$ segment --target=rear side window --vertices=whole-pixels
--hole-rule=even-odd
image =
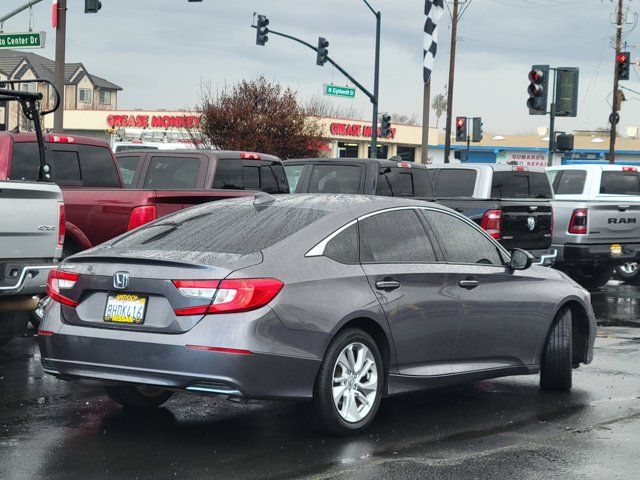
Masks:
[[[640,195],[640,174],[637,172],[615,171],[603,171],[601,181],[600,192],[601,194],[622,195]]]
[[[214,181],[213,188],[218,189],[261,190],[271,194],[285,193],[289,193],[289,188],[286,175],[283,166],[278,162],[272,162],[257,160],[227,159],[219,159],[217,163]]]
[[[291,193],[295,192],[298,184],[305,167],[304,163],[303,165],[285,165],[284,167],[288,182]]]
[[[385,196],[408,197],[415,197],[414,180],[410,169],[394,167],[382,167],[379,169],[378,182],[376,189],[376,195]]]
[[[276,204],[265,208],[256,208],[252,205],[239,205],[221,201],[184,211],[143,227],[115,242],[114,247],[136,250],[188,251],[239,254],[255,253],[274,245],[323,217],[327,212],[323,210],[282,207]]]
[[[37,143],[13,142],[13,151],[9,176],[10,180],[27,180],[36,181],[38,178],[39,162],[39,156]]]
[[[338,262],[349,264],[353,264],[358,262],[358,231],[357,224],[354,224],[343,231],[327,243],[324,251],[324,255]]]
[[[552,198],[552,193],[548,178],[546,174],[542,172],[502,171],[497,171],[493,174],[491,194],[491,198]]]
[[[169,189],[191,189],[195,188],[201,163],[200,159],[193,157],[183,157],[153,156],[149,163],[144,183],[144,188]]]
[[[359,221],[360,241],[360,259],[362,263],[415,263],[436,262],[434,250],[423,226],[414,210],[399,210],[378,214]]]
[[[313,165],[307,191],[310,193],[336,193],[355,194],[360,193],[361,175],[362,169],[360,167],[352,165],[342,165],[329,164],[325,165]]]
[[[555,174],[553,181],[553,189],[555,193],[560,195],[565,194],[583,194],[586,178],[586,171],[582,170],[560,170],[558,171],[553,171],[549,172],[549,175]]]
[[[132,186],[133,179],[136,171],[138,168],[142,157],[139,155],[130,155],[126,156],[118,156],[116,160],[121,172],[125,186],[128,187]]]
[[[477,174],[476,170],[464,169],[440,169],[435,172],[435,195],[439,197],[473,197]]]
[[[79,156],[82,180],[85,187],[120,187],[120,181],[118,177],[117,168],[111,153],[107,148],[83,145],[78,145],[78,152]]]

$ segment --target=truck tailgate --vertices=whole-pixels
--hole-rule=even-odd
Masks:
[[[632,239],[636,241],[640,241],[640,203],[634,202],[598,202],[589,204],[587,225],[589,238],[593,241],[612,242],[627,241]]]
[[[61,253],[57,252],[60,206],[62,202],[62,193],[57,185],[45,183],[0,181],[0,216],[3,220],[0,224],[0,260],[11,259],[54,259]]]
[[[552,209],[549,202],[538,204],[528,199],[521,201],[502,201],[502,244],[508,249],[519,247],[528,250],[538,250],[550,248],[552,238]]]

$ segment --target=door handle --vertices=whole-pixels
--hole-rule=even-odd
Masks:
[[[381,281],[377,281],[375,284],[376,288],[380,290],[394,290],[400,288],[401,285],[400,282],[393,280],[385,280]]]
[[[459,282],[459,286],[466,289],[471,290],[479,286],[480,282],[478,280],[470,279],[466,279],[464,280],[460,280]]]

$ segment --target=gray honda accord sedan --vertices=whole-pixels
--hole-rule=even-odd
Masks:
[[[49,277],[48,290],[51,299],[38,335],[45,372],[66,379],[89,379],[102,381],[110,398],[126,407],[157,407],[179,390],[257,399],[312,399],[320,426],[339,434],[359,433],[373,421],[383,397],[423,389],[502,376],[539,373],[543,390],[570,390],[572,369],[591,362],[596,328],[589,293],[560,272],[531,264],[531,255],[521,250],[508,252],[472,222],[449,209],[434,204],[399,198],[323,194],[274,196],[259,192],[255,197],[209,203],[173,214],[64,261]]]

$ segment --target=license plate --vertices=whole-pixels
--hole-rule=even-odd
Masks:
[[[128,324],[143,324],[147,303],[147,297],[131,294],[117,293],[119,294],[108,294],[105,312],[103,317],[105,322]]]
[[[620,244],[611,244],[610,249],[611,254],[615,256],[619,256],[623,254],[622,245]]]

